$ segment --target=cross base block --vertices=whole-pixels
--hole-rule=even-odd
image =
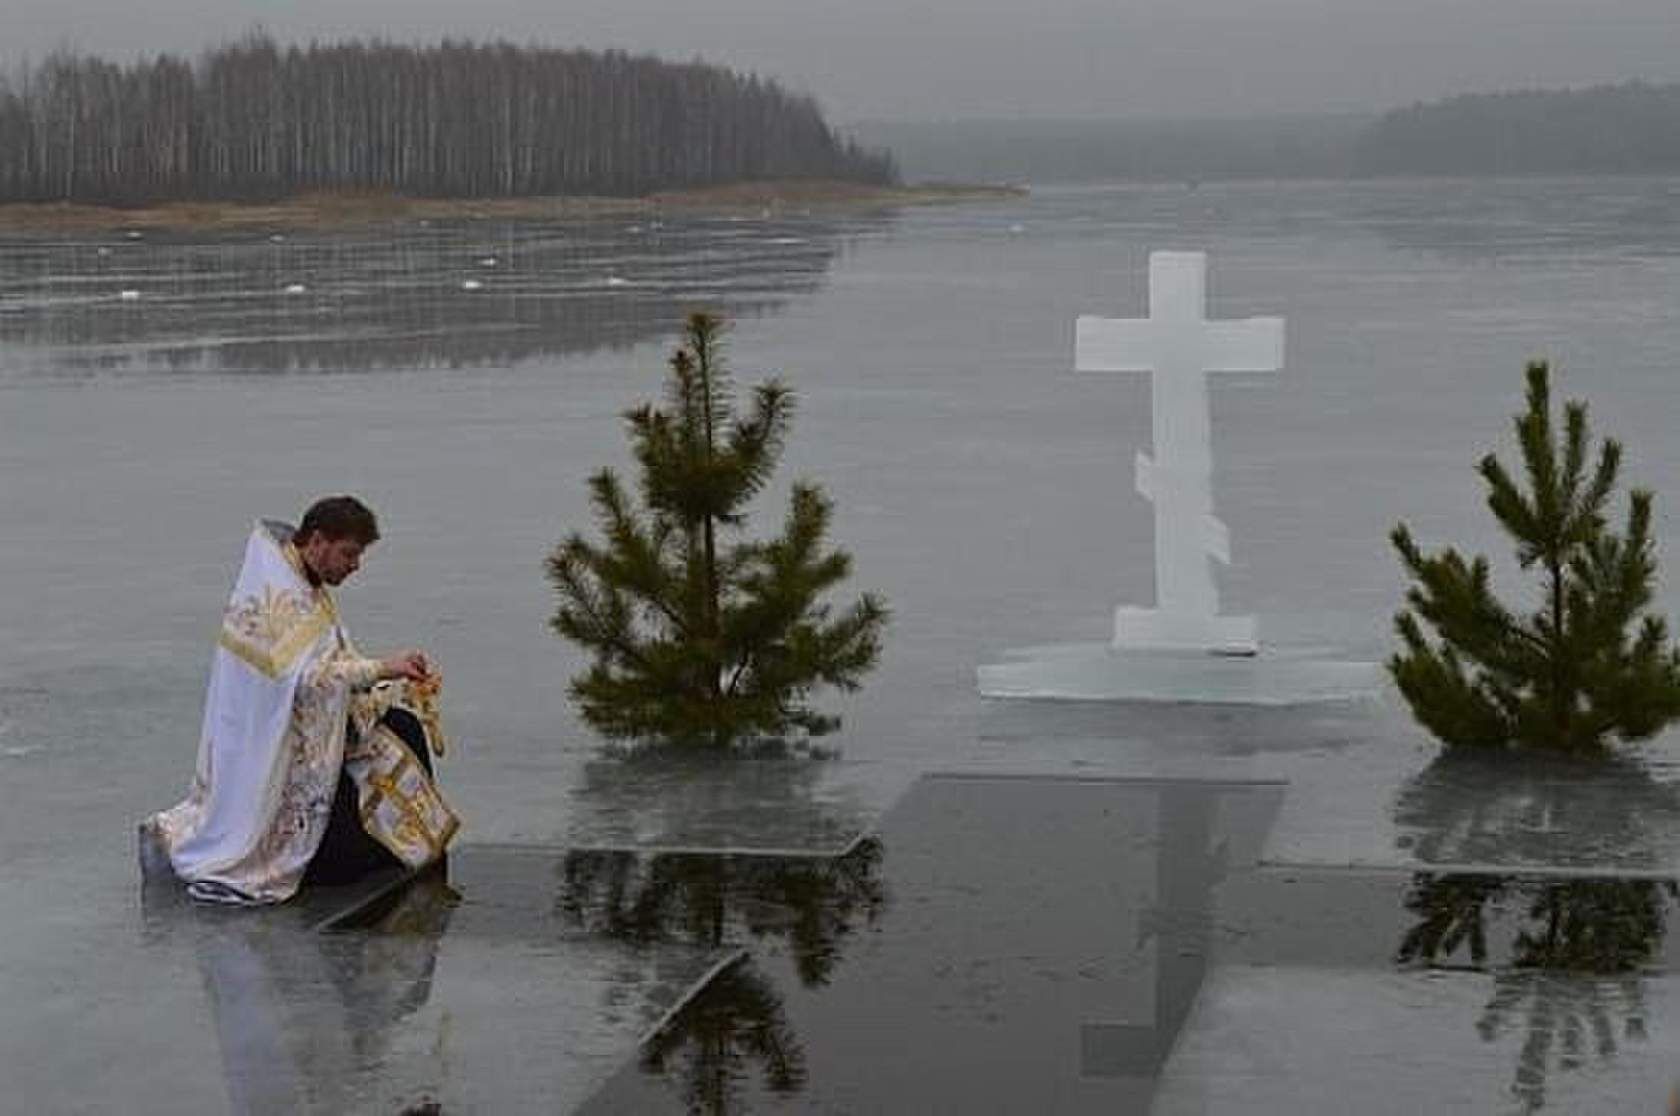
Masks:
[[[1254,617],[1206,615],[1168,612],[1123,606],[1116,610],[1112,647],[1118,651],[1133,649],[1164,649],[1178,651],[1199,651],[1214,655],[1253,656],[1259,651]]]
[[[1006,661],[977,668],[980,695],[987,698],[1289,706],[1368,699],[1380,694],[1384,679],[1381,663],[1336,660],[1312,649],[1266,650],[1254,656],[1209,655],[1206,651],[1118,650],[1106,644],[1093,643],[1033,647],[1004,652]]]

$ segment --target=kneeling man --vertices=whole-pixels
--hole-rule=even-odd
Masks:
[[[277,903],[292,897],[305,879],[344,883],[377,868],[399,865],[417,869],[439,859],[460,823],[432,783],[430,752],[442,750],[431,702],[436,678],[425,656],[415,650],[380,659],[362,658],[343,629],[331,591],[356,572],[366,549],[380,537],[374,514],[355,497],[337,496],[315,502],[295,528],[269,520],[255,526],[223,621],[208,688],[195,777],[185,801],[146,820],[141,833],[198,900],[244,904]]]

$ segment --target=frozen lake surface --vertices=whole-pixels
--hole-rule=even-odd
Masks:
[[[520,1110],[527,1101],[638,1106],[634,1041],[693,979],[757,937],[622,946],[609,935],[491,932],[496,859],[463,860],[460,904],[418,959],[246,927],[233,934],[141,910],[132,825],[186,789],[212,636],[251,519],[295,515],[315,493],[354,490],[380,511],[386,537],[341,603],[366,648],[423,645],[441,661],[458,752],[442,768],[471,846],[737,848],[826,854],[863,832],[883,832],[881,936],[938,942],[919,900],[971,915],[915,857],[976,852],[934,773],[1286,787],[1231,843],[1231,882],[1188,908],[1216,922],[1246,891],[1332,879],[1293,907],[1305,942],[1343,933],[1312,904],[1399,924],[1403,886],[1418,866],[1660,880],[1680,873],[1673,735],[1607,773],[1503,773],[1443,764],[1393,700],[1313,711],[986,703],[974,694],[975,668],[1009,647],[1106,639],[1115,604],[1152,602],[1152,509],[1132,488],[1131,459],[1150,439],[1147,378],[1073,373],[1075,315],[1140,316],[1150,249],[1207,250],[1211,317],[1285,316],[1289,356],[1280,374],[1221,376],[1211,390],[1217,513],[1231,531],[1233,565],[1219,573],[1225,610],[1257,617],[1261,642],[1380,660],[1403,582],[1385,535],[1402,518],[1421,540],[1502,552],[1471,469],[1519,407],[1525,359],[1553,359],[1560,395],[1587,397],[1597,429],[1624,440],[1630,480],[1656,488],[1660,554],[1680,563],[1680,443],[1670,432],[1680,404],[1680,180],[1610,179],[1046,189],[1015,202],[874,216],[440,225],[338,234],[21,238],[0,241],[0,752],[0,1058],[9,1087],[39,1110],[260,1111],[249,1049],[228,1046],[234,1004],[262,1003],[283,1035],[378,995],[410,995],[385,1045],[304,1051],[329,1090],[306,1100],[323,1111],[387,1111],[425,1091],[454,1111]],[[741,384],[778,371],[799,391],[800,409],[772,516],[792,475],[821,479],[839,503],[834,536],[855,553],[854,587],[884,592],[896,612],[881,667],[860,694],[834,704],[847,718],[832,761],[676,762],[605,757],[563,699],[579,657],[550,634],[542,557],[566,531],[588,525],[584,477],[600,465],[628,466],[619,413],[656,392],[681,312],[702,303],[736,317],[730,355]],[[1069,1112],[1158,1101],[1167,1110],[1308,1111],[1311,1058],[1261,1045],[1280,1013],[1324,1017],[1372,996],[1410,1033],[1396,1064],[1397,1097],[1418,1098],[1459,1065],[1492,1107],[1529,1105],[1510,1083],[1520,1039],[1476,1032],[1499,973],[1396,970],[1392,942],[1353,961],[1303,948],[1211,961],[1168,1015],[1182,1042],[1064,1096]],[[1101,894],[1082,912],[1066,879],[1049,892],[1062,934],[1023,939],[1018,954],[1044,957],[994,988],[1065,1043],[1045,1072],[1071,1083],[1115,1054],[1106,1023],[1130,1024],[1128,980],[1152,988],[1132,918],[1151,901],[1103,891],[1100,834],[1077,857]],[[882,948],[837,958],[833,1001],[751,957],[809,1035],[808,1095],[847,1103],[818,1078],[849,1049],[823,1046],[861,979],[922,971],[917,952]],[[1654,1108],[1661,1075],[1621,1042],[1583,1094]],[[1042,987],[1086,958],[1121,973],[1081,1017],[1054,1024]],[[1668,982],[1654,975],[1642,1019],[1652,1051],[1673,1047]],[[962,1061],[932,1009],[912,1036],[935,1065]],[[1243,1034],[1268,1088],[1248,1094],[1240,1069],[1216,1061]],[[983,859],[962,869],[1001,895],[1031,871]],[[1111,882],[1154,871],[1120,832]],[[253,1000],[229,986],[273,968],[298,974]],[[1046,833],[1021,848],[1064,861],[1080,836]],[[967,1028],[986,1012],[957,984],[948,1009]],[[1279,991],[1277,963],[1312,971]],[[1377,882],[1349,900],[1342,872]],[[1654,946],[1638,968],[1668,971]]]

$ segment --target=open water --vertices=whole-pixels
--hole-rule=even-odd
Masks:
[[[147,233],[0,240],[0,844],[0,1062],[25,1096],[64,1098],[67,1111],[130,1102],[145,1111],[228,1103],[221,1076],[183,1057],[212,1027],[190,963],[141,955],[132,825],[184,792],[196,744],[198,705],[222,601],[252,519],[294,515],[317,493],[354,490],[380,511],[386,536],[341,600],[352,630],[369,650],[420,644],[441,661],[457,749],[443,776],[475,842],[828,849],[871,827],[921,773],[943,770],[1253,775],[1256,753],[1318,773],[1325,802],[1357,793],[1366,767],[1332,758],[1367,745],[1388,772],[1421,765],[1426,741],[1394,711],[1258,715],[1000,711],[974,695],[974,669],[1010,646],[1105,638],[1114,606],[1152,601],[1152,516],[1130,473],[1150,434],[1146,377],[1073,372],[1073,319],[1082,312],[1141,317],[1150,249],[1210,252],[1210,317],[1287,317],[1285,370],[1214,378],[1215,509],[1231,530],[1232,565],[1221,572],[1224,611],[1257,615],[1262,641],[1380,659],[1403,582],[1385,535],[1402,518],[1421,540],[1498,551],[1472,465],[1507,436],[1529,358],[1553,360],[1560,394],[1587,398],[1596,427],[1625,442],[1630,480],[1657,489],[1660,554],[1680,562],[1680,312],[1680,179],[1616,179],[1044,188],[1021,200],[875,216],[676,217],[549,224],[446,223],[350,232],[193,237]],[[550,634],[542,557],[569,530],[590,528],[584,481],[594,468],[629,466],[619,414],[656,393],[682,312],[703,305],[734,318],[729,357],[743,386],[774,372],[795,386],[801,403],[781,482],[763,500],[773,523],[789,476],[818,478],[838,502],[834,537],[855,555],[854,586],[883,592],[895,613],[881,667],[860,694],[829,703],[846,717],[829,762],[653,763],[604,756],[563,696],[580,657]],[[1286,834],[1306,859],[1334,829],[1283,807]],[[1405,820],[1376,819],[1378,855]],[[1668,580],[1659,604],[1674,615],[1680,594]]]

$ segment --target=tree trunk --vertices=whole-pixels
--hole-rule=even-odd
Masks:
[[[1572,695],[1569,691],[1569,666],[1564,627],[1564,582],[1561,559],[1549,558],[1551,610],[1553,628],[1552,701],[1554,727],[1560,746],[1569,751],[1572,747],[1570,730]]]

